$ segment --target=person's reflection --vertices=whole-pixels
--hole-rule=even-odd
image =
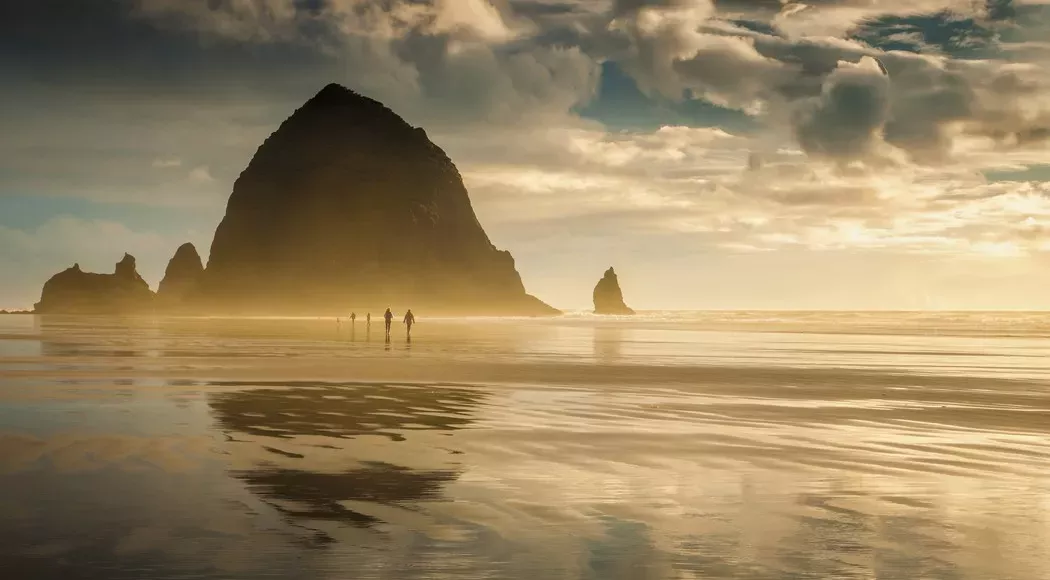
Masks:
[[[389,333],[388,332],[385,336],[385,350],[389,351],[390,349],[391,351],[391,338]]]
[[[593,341],[593,355],[596,361],[604,363],[611,363],[618,362],[622,357],[622,347],[624,336],[623,329],[615,327],[596,327],[594,330]]]

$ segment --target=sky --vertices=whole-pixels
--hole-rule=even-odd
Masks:
[[[302,103],[332,81],[385,103],[445,149],[460,170],[482,225],[499,248],[511,250],[528,291],[558,308],[588,308],[593,287],[608,266],[615,266],[627,303],[638,309],[1048,309],[1050,297],[1050,0],[146,0],[37,0],[0,3],[0,307],[31,307],[48,276],[77,262],[86,270],[109,272],[126,251],[136,256],[141,274],[155,287],[177,246],[192,241],[205,258],[234,181],[263,140]]]

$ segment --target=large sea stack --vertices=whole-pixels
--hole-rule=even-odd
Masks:
[[[354,308],[410,307],[419,311],[470,314],[554,315],[557,311],[526,293],[510,253],[495,249],[476,217],[458,170],[445,153],[429,140],[423,129],[413,127],[382,104],[332,83],[297,110],[263,143],[235,183],[224,217],[216,232],[198,299],[204,310],[239,313],[335,314]]]
[[[137,272],[135,258],[126,253],[122,260],[116,264],[114,274],[103,274],[83,272],[77,264],[51,277],[44,285],[40,301],[34,306],[34,312],[42,314],[102,314],[106,315],[143,313],[152,310],[154,295],[148,285]]]
[[[629,315],[636,313],[625,304],[615,271],[611,266],[596,285],[593,291],[594,312],[598,314]]]
[[[164,276],[159,285],[156,295],[158,306],[167,309],[184,309],[186,299],[195,292],[204,272],[202,261],[194,245],[190,243],[185,243],[178,248],[167,266]]]

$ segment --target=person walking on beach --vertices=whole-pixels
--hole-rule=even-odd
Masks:
[[[352,312],[350,316],[351,326],[355,325],[356,321],[356,313]]]
[[[407,336],[410,340],[411,334],[411,330],[412,326],[415,322],[415,318],[413,314],[410,309],[408,309],[404,318],[403,322],[407,328]]]
[[[371,318],[370,312],[368,313],[366,313],[366,328],[370,328]]]
[[[390,332],[393,315],[390,309],[387,308],[384,315],[385,325],[385,330],[388,335]]]

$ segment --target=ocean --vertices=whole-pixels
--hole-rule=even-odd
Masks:
[[[840,312],[647,312],[634,317],[600,317],[579,313],[551,319],[431,319],[420,312],[410,341],[399,323],[387,339],[380,324],[301,318],[211,319],[0,316],[0,568],[8,578],[129,579],[226,578],[481,579],[1050,579],[1050,313]]]

